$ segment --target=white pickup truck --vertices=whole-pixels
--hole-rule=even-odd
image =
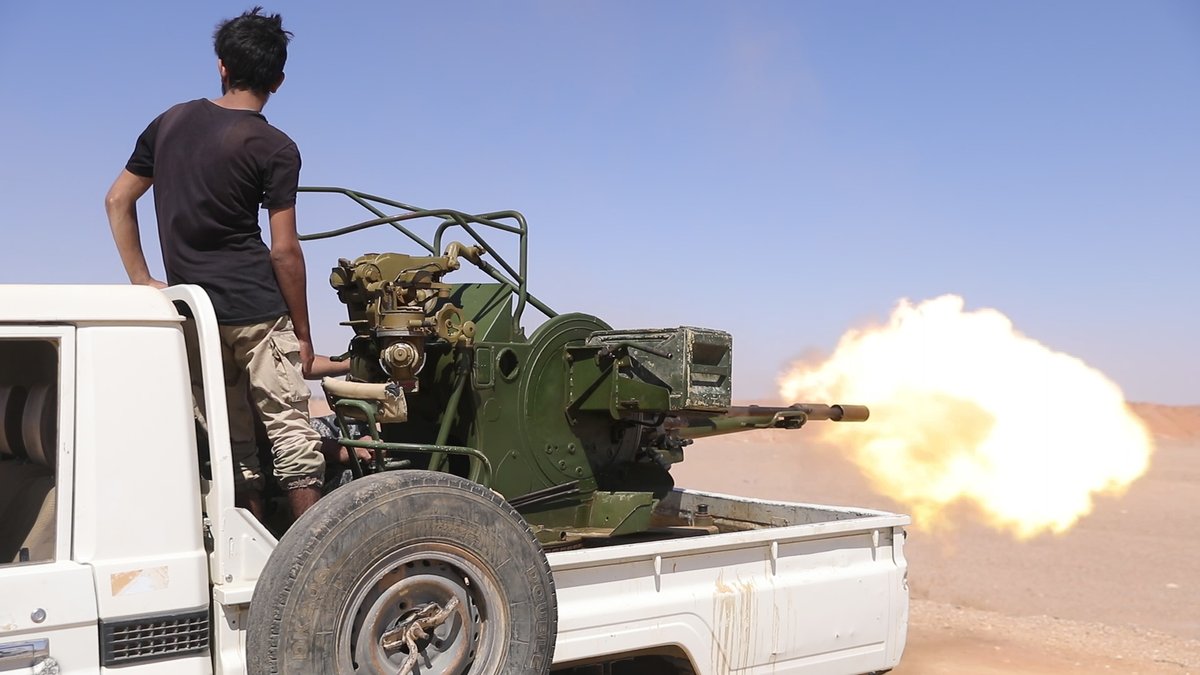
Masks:
[[[136,286],[10,286],[0,286],[0,673],[229,674],[270,671],[250,617],[264,594],[259,579],[292,565],[286,545],[306,521],[301,521],[278,541],[247,512],[234,506],[233,471],[222,414],[209,413],[211,479],[201,474],[181,310],[197,318],[205,385],[221,382],[212,306],[199,288],[182,286],[162,291]],[[656,508],[660,522],[692,523],[700,513],[714,534],[550,552],[552,635],[526,635],[547,645],[546,665],[495,657],[510,647],[495,624],[503,621],[505,607],[475,608],[476,626],[449,635],[450,623],[430,628],[409,663],[407,646],[394,640],[389,649],[401,659],[375,661],[338,652],[335,667],[290,668],[284,672],[393,673],[521,673],[551,670],[566,673],[855,673],[885,671],[897,665],[905,644],[908,610],[903,514],[777,502],[677,490]],[[277,635],[281,650],[345,630],[315,622],[299,635]],[[205,386],[207,411],[225,410],[221,386]],[[317,593],[322,579],[338,571],[334,564],[291,593]],[[504,598],[504,589],[466,588],[465,593]],[[372,587],[377,594],[391,593],[384,576]]]

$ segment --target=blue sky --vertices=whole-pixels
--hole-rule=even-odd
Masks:
[[[1200,5],[1188,2],[665,2],[291,3],[271,5],[294,33],[285,84],[264,113],[297,141],[304,157],[303,183],[344,185],[428,207],[522,210],[530,221],[530,287],[558,311],[589,311],[620,327],[691,324],[726,329],[735,335],[735,399],[772,396],[775,377],[794,356],[831,350],[845,329],[883,319],[897,299],[962,293],[970,308],[995,307],[1010,316],[1020,331],[1104,370],[1135,400],[1200,404]],[[148,120],[177,101],[220,95],[210,37],[214,23],[249,6],[224,2],[0,3],[0,89],[0,220],[5,232],[0,282],[123,282],[124,276],[102,212],[102,198]],[[306,247],[317,349],[338,352],[348,337],[325,276],[337,257],[406,247],[382,230]],[[327,229],[359,219],[358,213],[314,196],[298,205],[302,232]],[[152,268],[160,269],[149,198],[140,213]]]

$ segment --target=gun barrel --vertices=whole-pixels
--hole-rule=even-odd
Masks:
[[[787,407],[752,406],[733,406],[725,414],[713,417],[686,417],[686,426],[681,427],[678,432],[680,437],[691,439],[769,428],[798,429],[808,421],[860,422],[869,419],[869,409],[862,405],[797,403]]]
[[[795,404],[791,408],[798,408],[804,411],[809,420],[820,420],[854,422],[866,421],[869,417],[869,409],[863,405],[837,404],[832,405],[816,404]]]

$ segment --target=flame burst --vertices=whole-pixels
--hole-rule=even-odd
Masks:
[[[785,399],[869,404],[872,414],[867,423],[822,425],[828,440],[847,451],[877,490],[911,507],[916,521],[929,527],[947,521],[946,507],[958,502],[973,503],[989,524],[1024,539],[1045,532],[1063,532],[1091,511],[1093,494],[1118,494],[1146,471],[1153,445],[1145,425],[1130,411],[1118,386],[1075,357],[1054,351],[1015,331],[1009,319],[996,310],[965,311],[962,297],[947,295],[915,305],[902,299],[884,327],[847,332],[830,358],[819,364],[796,363],[780,383]]]

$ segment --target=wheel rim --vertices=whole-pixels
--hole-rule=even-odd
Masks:
[[[506,648],[498,629],[508,623],[507,608],[496,575],[473,555],[451,544],[430,542],[410,545],[389,553],[362,575],[352,588],[337,631],[338,661],[344,672],[366,675],[398,675],[410,661],[411,644],[417,646],[417,658],[411,662],[411,675],[460,675],[497,672]],[[426,631],[405,629],[419,616],[443,615],[444,619]],[[406,635],[415,642],[409,643],[400,637]]]

